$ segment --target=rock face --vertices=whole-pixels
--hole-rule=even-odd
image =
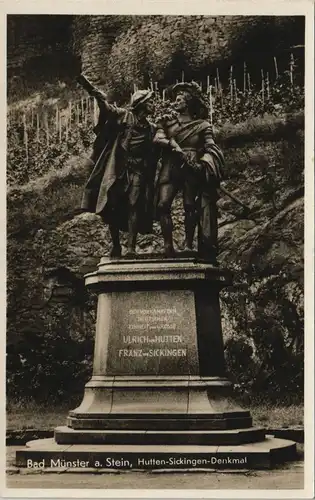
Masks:
[[[89,77],[97,83],[115,84],[114,88],[120,83],[131,88],[134,83],[145,85],[150,77],[163,83],[169,83],[180,77],[179,71],[185,71],[186,78],[201,78],[201,73],[206,67],[208,71],[225,70],[231,64],[238,66],[240,74],[235,73],[233,77],[243,79],[243,62],[247,62],[253,79],[261,78],[260,67],[271,65],[274,72],[273,57],[278,56],[279,71],[281,71],[281,55],[293,46],[304,43],[304,22],[302,17],[250,16],[141,16],[119,15],[103,16],[9,15],[7,27],[8,74],[9,94],[13,95],[18,87],[18,80],[23,88],[25,76],[28,80],[29,88],[38,88],[53,77],[65,80],[73,78],[78,73],[80,64]],[[256,62],[258,57],[261,64],[257,70]]]
[[[234,74],[233,78],[243,81],[243,65],[245,60],[253,81],[261,81],[260,68],[266,67],[274,73],[274,64],[273,57],[280,55],[279,64],[283,50],[298,43],[303,43],[303,21],[297,17],[251,16],[150,16],[139,25],[133,25],[127,32],[123,32],[113,45],[110,55],[109,64],[111,84],[115,80],[116,86],[121,81],[130,87],[134,82],[141,86],[147,86],[150,78],[164,84],[168,84],[182,77],[181,71],[184,71],[185,79],[204,79],[206,69],[213,79],[217,70],[219,70],[221,78],[226,79],[230,65],[239,66],[239,71]],[[259,57],[260,66],[256,64]]]
[[[220,215],[219,226],[220,264],[235,271],[235,284],[222,295],[224,333],[228,348],[227,357],[232,373],[240,384],[245,373],[255,380],[264,380],[273,373],[274,363],[282,363],[279,357],[275,360],[266,358],[266,352],[294,358],[295,364],[303,346],[303,155],[303,129],[297,117],[293,128],[290,119],[281,123],[282,139],[276,133],[273,141],[262,121],[252,140],[247,137],[232,137],[228,130],[220,130],[218,136],[226,157],[227,180],[224,186],[251,207],[251,214],[245,219],[240,209],[225,196],[219,201]],[[56,386],[61,393],[67,393],[67,385],[53,375],[63,370],[80,392],[89,371],[89,360],[92,354],[95,314],[94,297],[85,293],[83,275],[94,270],[100,258],[109,252],[109,236],[99,217],[92,214],[69,215],[66,219],[56,204],[63,198],[62,211],[72,211],[64,205],[71,188],[73,192],[68,201],[79,200],[82,189],[82,168],[78,162],[78,172],[60,180],[60,186],[44,184],[41,192],[32,197],[15,188],[9,196],[9,207],[15,231],[8,240],[8,295],[9,391],[16,392],[21,375],[27,370],[30,383],[54,391]],[[159,225],[155,224],[153,235],[139,237],[138,246],[140,252],[158,251],[163,247]],[[175,245],[183,242],[182,203],[180,196],[175,201],[173,210]],[[22,233],[28,218],[29,208],[36,197],[37,212],[46,210],[45,218],[33,218],[32,232]],[[245,369],[239,374],[242,355]],[[53,190],[57,190],[59,198],[54,197]],[[298,376],[304,360],[300,360]]]
[[[132,16],[120,15],[122,16],[114,15],[110,16],[75,16],[72,27],[73,43],[74,50],[77,56],[81,58],[82,69],[89,78],[96,83],[104,83],[106,79],[108,57],[111,47],[115,40],[123,31],[127,30],[134,21]]]

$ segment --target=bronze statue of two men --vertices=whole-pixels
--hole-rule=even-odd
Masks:
[[[81,75],[78,80],[89,93],[96,98],[99,106],[99,120],[94,130],[96,137],[91,158],[93,169],[85,187],[81,209],[99,214],[109,227],[113,246],[110,254],[112,258],[121,258],[120,230],[128,232],[127,257],[136,256],[136,242],[138,233],[146,234],[152,232],[154,220],[159,220],[164,241],[164,253],[166,257],[174,257],[173,228],[171,213],[172,204],[177,193],[182,190],[185,218],[185,252],[192,252],[195,231],[198,227],[198,257],[215,261],[218,249],[217,205],[218,189],[223,173],[224,158],[220,148],[214,143],[212,127],[207,120],[208,108],[200,88],[196,83],[179,83],[173,87],[173,94],[176,98],[173,105],[177,115],[166,115],[153,124],[148,118],[153,112],[153,92],[148,90],[139,90],[134,93],[128,108],[121,108],[108,102],[106,96]]]

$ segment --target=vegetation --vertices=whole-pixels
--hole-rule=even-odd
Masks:
[[[48,84],[41,95],[35,94],[25,102],[16,105],[9,108],[7,120],[7,177],[9,185],[22,185],[53,170],[60,170],[71,157],[85,154],[94,139],[93,128],[97,120],[97,106],[94,100],[84,95],[74,86],[69,87],[59,82],[56,86]],[[209,103],[209,119],[218,130],[228,124],[235,126],[256,117],[261,118],[268,114],[274,117],[281,117],[303,109],[304,95],[304,88],[297,83],[295,76],[297,67],[291,57],[288,70],[271,82],[268,74],[264,74],[258,87],[251,84],[250,75],[244,69],[244,83],[242,88],[237,87],[232,71],[229,76],[229,84],[224,88],[218,75],[215,79],[214,86],[210,85],[210,77],[204,91]],[[155,100],[155,117],[169,110],[170,102],[167,88],[160,92],[156,83],[151,82],[151,87],[156,89]]]
[[[299,403],[303,394],[304,378],[304,360],[303,287],[301,281],[287,277],[288,269],[283,269],[278,273],[268,277],[254,268],[247,273],[243,270],[235,273],[234,287],[223,295],[222,300],[230,315],[234,319],[235,333],[226,340],[225,347],[227,366],[231,377],[234,381],[236,391],[244,397],[250,398],[262,395],[275,403],[287,399],[292,403]]]

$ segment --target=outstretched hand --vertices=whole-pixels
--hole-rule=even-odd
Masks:
[[[172,137],[170,140],[170,146],[171,146],[173,151],[175,152],[183,155],[184,153],[184,152],[180,146],[178,144]]]
[[[87,79],[83,73],[80,73],[80,75],[76,77],[76,79],[77,83],[78,83],[83,86],[84,84],[89,83]]]
[[[88,95],[95,97],[98,101],[102,101],[107,100],[107,95],[101,90],[95,87],[82,72],[76,79],[76,80],[83,88],[85,90],[90,94]]]

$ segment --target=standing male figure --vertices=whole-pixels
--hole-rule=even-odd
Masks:
[[[215,259],[217,252],[217,211],[218,187],[223,175],[224,158],[222,152],[214,142],[212,126],[205,118],[208,114],[208,108],[200,88],[195,82],[189,83],[183,83],[176,84],[173,90],[176,96],[174,107],[178,114],[177,117],[164,117],[158,123],[154,142],[163,148],[162,159],[162,165],[158,180],[157,213],[160,221],[166,256],[174,256],[174,251],[172,234],[173,230],[171,211],[172,203],[178,191],[183,189],[183,201],[185,217],[185,250],[192,251],[195,228],[198,223],[198,254],[203,257]]]
[[[101,216],[105,224],[108,223],[113,245],[110,257],[120,258],[121,254],[121,248],[119,230],[128,231],[128,243],[127,256],[135,256],[136,242],[138,232],[145,234],[152,231],[152,205],[155,169],[155,158],[153,140],[156,129],[154,125],[148,121],[148,116],[152,111],[152,102],[153,92],[146,90],[138,90],[133,95],[128,109],[118,107],[109,103],[105,94],[94,87],[83,74],[77,80],[97,101],[100,110],[98,123],[94,130],[97,136],[93,148],[92,159],[94,167],[85,187],[81,207],[84,210],[93,212]]]

